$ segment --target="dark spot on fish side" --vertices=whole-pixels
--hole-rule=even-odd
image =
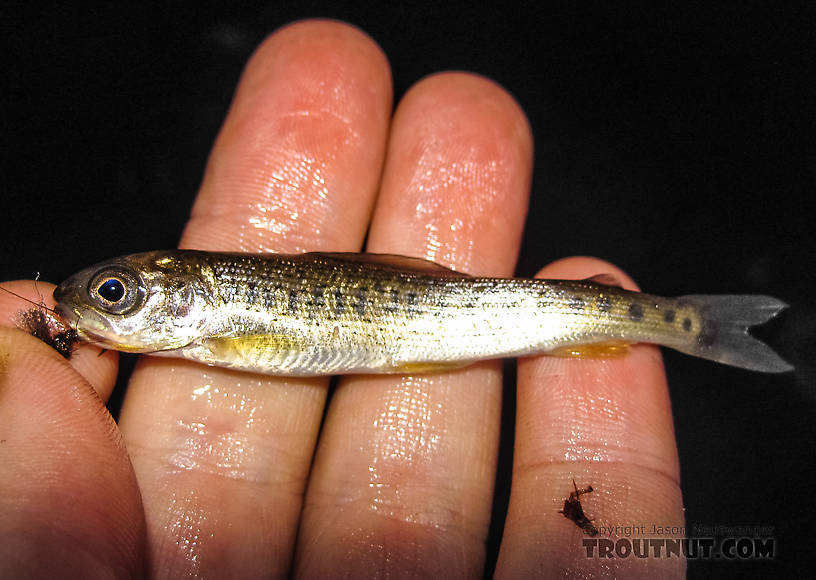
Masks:
[[[433,278],[426,281],[425,295],[440,308],[447,308],[449,305],[449,297],[444,288],[445,281]]]
[[[670,324],[674,322],[675,318],[675,312],[673,309],[669,309],[664,312],[663,321],[669,324]]]
[[[573,310],[580,310],[584,308],[585,304],[584,300],[580,297],[574,296],[569,299],[569,308]]]
[[[683,321],[682,326],[683,330],[687,332],[691,330],[692,323],[691,322],[690,318],[685,318]]]
[[[597,307],[600,312],[607,313],[612,310],[612,302],[609,296],[602,296],[598,299],[598,303]]]
[[[699,344],[702,346],[711,346],[717,339],[718,328],[717,324],[707,319],[702,320],[700,332],[697,339]]]
[[[406,298],[407,310],[409,314],[414,315],[417,313],[417,304],[418,298],[416,292],[411,291],[406,294]]]
[[[644,310],[642,305],[638,303],[632,303],[629,307],[628,312],[629,318],[633,321],[638,322],[642,321],[644,314]]]
[[[384,307],[386,311],[390,313],[394,313],[398,311],[399,303],[399,292],[396,288],[389,291],[389,298]]]
[[[335,310],[338,315],[343,313],[345,309],[345,298],[343,294],[342,288],[337,288],[335,291]]]
[[[290,314],[296,314],[298,307],[298,301],[299,299],[297,291],[294,289],[289,289],[289,308]]]
[[[246,289],[245,294],[247,302],[251,303],[255,303],[257,300],[259,295],[257,286],[254,284],[249,284]]]
[[[313,290],[313,299],[314,305],[318,308],[324,308],[326,303],[324,294],[325,292],[325,286],[321,284],[316,284]]]
[[[261,296],[264,306],[269,309],[275,309],[277,297],[275,293],[271,291],[268,287],[262,288]]]
[[[367,303],[367,296],[368,288],[364,287],[359,287],[356,291],[357,302],[355,305],[355,310],[357,314],[361,317],[365,315]]]

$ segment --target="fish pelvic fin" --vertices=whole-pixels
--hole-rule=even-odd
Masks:
[[[783,359],[767,345],[749,334],[749,328],[766,322],[773,318],[789,305],[773,297],[761,295],[687,295],[677,300],[697,308],[702,318],[702,330],[695,341],[688,344],[671,344],[672,348],[690,355],[737,367],[761,372],[776,373],[791,371],[795,368]]]

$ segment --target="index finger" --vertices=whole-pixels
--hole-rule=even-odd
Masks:
[[[251,252],[360,249],[379,179],[391,106],[390,74],[384,56],[370,39],[352,27],[335,22],[299,22],[272,35],[258,50],[246,68],[230,112],[213,151],[199,196],[181,246],[201,249]],[[326,379],[279,379],[176,361],[144,359],[134,374],[121,415],[121,424],[143,495],[154,575],[176,577],[188,574],[243,577],[286,575],[302,505],[301,500],[326,396]]]

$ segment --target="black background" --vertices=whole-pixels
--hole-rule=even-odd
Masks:
[[[772,376],[729,368],[669,352],[665,353],[680,453],[687,522],[692,525],[773,525],[778,548],[775,562],[690,562],[690,575],[780,576],[812,568],[807,554],[813,537],[814,359],[816,315],[812,296],[814,193],[816,179],[816,4],[740,2],[730,6],[638,7],[617,3],[615,8],[509,3],[472,7],[458,3],[392,5],[305,1],[292,6],[254,1],[207,9],[200,3],[170,3],[154,10],[137,3],[27,8],[7,3],[0,9],[5,59],[1,101],[3,228],[0,279],[41,277],[55,283],[85,265],[120,254],[175,246],[193,199],[211,146],[244,64],[254,47],[274,29],[300,17],[334,17],[356,24],[372,35],[391,59],[397,100],[417,79],[442,69],[464,69],[484,74],[503,84],[527,111],[536,139],[536,163],[529,216],[517,273],[526,277],[551,260],[571,254],[593,254],[622,266],[651,294],[766,293],[785,299],[792,309],[759,332],[798,368],[794,373]],[[494,525],[489,548],[494,559],[511,470],[513,390],[508,386]]]

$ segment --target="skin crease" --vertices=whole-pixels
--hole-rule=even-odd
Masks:
[[[421,375],[345,377],[337,384],[318,438],[328,388],[324,379],[279,379],[151,357],[141,359],[129,386],[118,430],[103,407],[115,377],[115,353],[85,357],[86,345],[70,363],[21,331],[0,328],[0,535],[0,564],[4,578],[42,570],[83,571],[86,576],[157,577],[335,577],[480,576],[485,562],[484,546],[491,515],[501,399],[500,363],[493,361],[454,371]],[[424,78],[403,97],[391,121],[391,83],[387,61],[377,46],[359,30],[336,22],[303,21],[275,32],[250,60],[212,155],[180,247],[230,251],[359,251],[368,230],[368,250],[429,258],[472,274],[512,275],[525,215],[531,167],[532,138],[522,111],[506,92],[486,79],[460,72]],[[589,560],[583,554],[581,529],[558,513],[575,482],[597,490],[581,499],[596,524],[683,524],[677,453],[662,362],[655,347],[637,345],[627,357],[599,361],[536,357],[520,361],[513,484],[496,575],[679,577],[686,571],[682,559]],[[610,272],[629,289],[635,284],[612,265],[591,258],[572,258],[547,266],[542,275],[575,279]],[[20,305],[0,294],[0,318],[6,326]],[[32,283],[18,282],[14,290],[38,301]]]

